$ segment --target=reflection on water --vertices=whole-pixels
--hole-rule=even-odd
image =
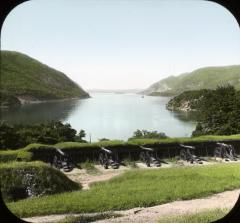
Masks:
[[[186,112],[180,111],[171,111],[175,118],[176,117],[178,119],[183,121],[186,122],[190,121],[197,122],[199,117],[197,112],[195,111],[190,111]]]
[[[54,120],[59,120],[63,121],[69,117],[73,111],[74,109],[79,108],[79,110],[83,101],[83,100],[72,99],[70,100],[55,101],[43,103],[29,104],[27,104],[19,108],[15,108],[10,110],[3,110],[2,113],[2,119],[7,121],[8,122],[13,124],[16,123],[28,124],[39,123],[48,122]]]
[[[70,123],[76,130],[84,129],[87,134],[86,141],[91,137],[92,141],[96,141],[101,138],[118,139],[126,140],[134,134],[132,133],[138,129],[145,129],[149,131],[155,131],[164,132],[170,137],[190,136],[196,125],[195,119],[193,115],[189,113],[168,111],[165,106],[169,99],[165,97],[153,97],[147,96],[143,98],[139,95],[135,94],[94,93],[91,93],[92,98],[80,100],[79,99],[45,103],[26,105],[11,111],[4,111],[1,118],[11,123],[36,123],[45,122],[53,120],[59,120]]]

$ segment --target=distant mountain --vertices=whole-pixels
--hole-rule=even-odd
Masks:
[[[185,91],[205,89],[215,89],[217,86],[225,84],[230,84],[234,86],[238,90],[240,90],[240,65],[232,65],[234,66],[211,67],[201,68],[189,73],[185,73],[178,76],[171,76],[167,78],[161,80],[155,83],[141,93],[148,95],[161,96],[172,96],[177,95]]]
[[[144,90],[142,89],[89,89],[88,92],[99,93],[115,93],[119,94],[132,93],[139,93],[139,92]]]
[[[53,100],[58,99],[81,98],[86,98],[90,95],[85,91],[78,85],[66,76],[65,74],[47,66],[36,60],[24,54],[18,52],[10,51],[1,51],[1,107],[8,107],[14,105],[19,105],[25,103],[43,101]]]

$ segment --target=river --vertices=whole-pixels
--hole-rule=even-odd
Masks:
[[[176,112],[168,111],[165,106],[169,99],[170,98],[164,97],[144,96],[144,98],[137,94],[127,93],[123,94],[111,93],[91,93],[91,98],[82,100],[76,99],[25,105],[20,108],[1,112],[2,118],[12,124],[17,123],[23,123],[27,124],[45,122],[53,120],[59,120],[65,123],[70,123],[72,127],[79,131],[81,128],[87,133],[86,140],[97,141],[101,138],[116,139],[126,140],[134,134],[132,133],[138,129],[142,130],[143,129],[150,131],[156,130],[157,131],[162,132],[171,137],[181,137],[190,136],[196,125],[196,121],[187,113],[181,112]]]

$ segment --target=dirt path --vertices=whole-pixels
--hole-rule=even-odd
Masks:
[[[237,190],[229,191],[217,194],[206,198],[183,201],[177,201],[161,205],[145,208],[134,208],[129,210],[123,211],[115,211],[124,216],[122,217],[98,221],[98,223],[133,223],[131,222],[141,223],[145,222],[154,223],[161,218],[177,215],[181,215],[187,213],[195,213],[206,209],[225,208],[229,208],[231,209],[234,205],[240,193],[240,189]],[[105,169],[99,165],[95,165],[98,171],[94,174],[90,174],[84,169],[76,169],[66,174],[69,178],[76,182],[81,183],[84,189],[89,189],[90,184],[94,182],[105,181],[124,173],[125,172],[132,168],[128,167],[122,166],[118,169]],[[65,217],[73,214],[63,214],[59,215],[54,215],[25,218],[24,220],[35,223],[39,223],[54,222],[64,219]],[[169,168],[173,166],[189,166],[189,163],[183,162],[184,163],[172,164],[162,164],[161,168]],[[145,165],[141,163],[137,163],[138,168],[154,169],[159,167],[153,167],[149,168]],[[216,162],[204,162],[203,166],[204,165],[216,164]],[[74,214],[75,216],[78,216],[82,214]],[[201,165],[199,164],[193,164],[196,165]]]
[[[171,216],[175,216],[184,214],[189,213],[196,213],[200,211],[218,208],[226,208],[231,209],[234,205],[240,193],[240,189],[236,190],[228,191],[204,198],[182,201],[175,201],[170,203],[144,208],[134,208],[129,210],[121,211],[116,211],[115,213],[123,214],[123,217],[109,219],[97,221],[95,222],[102,223],[146,223],[144,222],[152,223],[156,223],[159,219]],[[61,215],[54,215],[25,218],[24,220],[35,223],[39,223],[54,222],[58,221],[69,215],[69,214]],[[81,214],[75,214],[75,216],[79,216]]]
[[[127,170],[129,170],[129,168],[127,167],[122,167],[118,169],[114,169],[108,168],[110,169],[105,169],[101,166],[99,165],[95,165],[95,167],[97,170],[97,172],[93,174],[89,174],[85,169],[79,169],[75,168],[73,171],[66,173],[65,174],[72,180],[81,184],[83,188],[81,189],[88,189],[90,188],[90,184],[96,182],[105,181],[110,179],[123,173]]]
[[[206,210],[220,208],[226,208],[231,209],[234,205],[237,200],[240,193],[240,189],[237,190],[224,192],[208,197],[200,199],[196,199],[184,201],[177,201],[161,205],[145,208],[136,208],[125,211],[119,211],[118,213],[122,214],[125,216],[114,219],[110,219],[98,221],[96,222],[100,223],[145,223],[145,222],[152,223],[156,223],[159,219],[171,216],[175,216],[190,213],[195,213]]]

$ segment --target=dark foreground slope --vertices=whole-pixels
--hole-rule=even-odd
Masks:
[[[89,97],[89,94],[86,92],[79,86],[65,75],[65,74],[47,66],[36,60],[28,56],[18,52],[10,51],[1,51],[1,105],[4,106],[18,105],[24,103],[35,101],[44,101],[57,99],[78,98],[84,98]]]

